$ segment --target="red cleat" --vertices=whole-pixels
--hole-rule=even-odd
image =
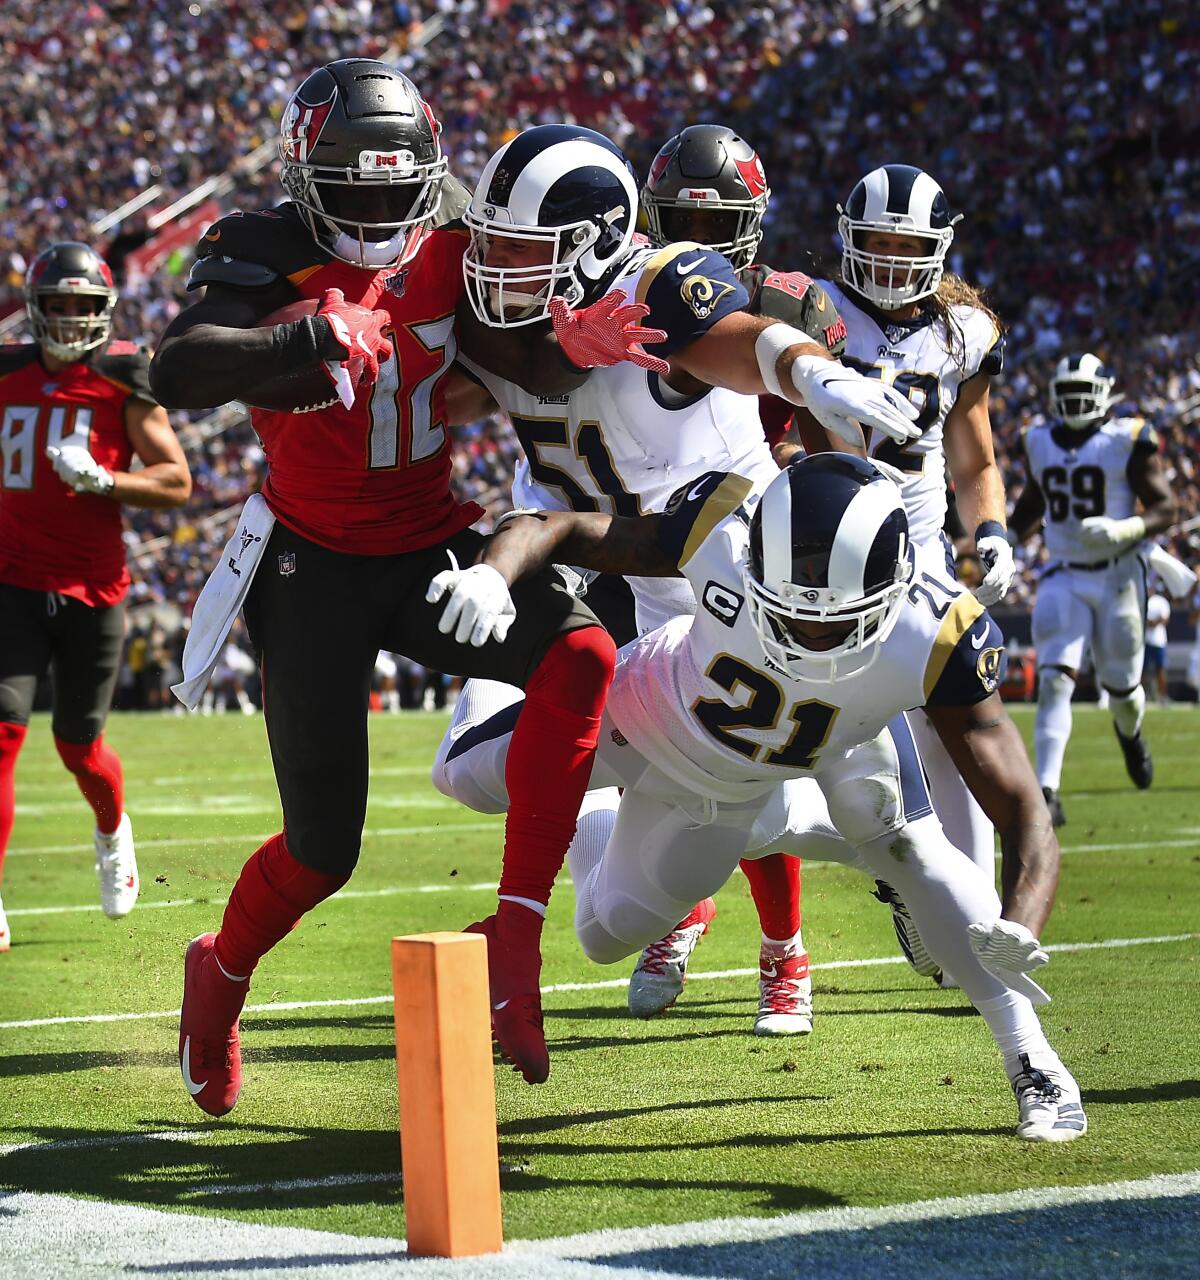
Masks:
[[[531,1084],[544,1083],[550,1072],[549,1055],[545,1040],[539,988],[541,963],[540,940],[543,918],[535,912],[519,904],[501,901],[496,914],[467,927],[466,932],[481,934],[487,939],[493,1037],[503,1057]]]
[[[178,1053],[183,1080],[195,1104],[212,1116],[226,1115],[236,1104],[241,1089],[241,1064],[238,1020],[249,989],[249,979],[235,981],[225,976],[212,953],[217,934],[207,932],[190,942],[185,956],[183,1005],[181,1010]]]

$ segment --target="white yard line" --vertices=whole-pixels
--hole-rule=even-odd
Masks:
[[[181,1142],[202,1141],[215,1136],[220,1131],[211,1129],[202,1131],[180,1131],[176,1130],[83,1138],[46,1142],[30,1142],[7,1145],[0,1145],[0,1156],[10,1155],[20,1151],[35,1150],[39,1153],[102,1147],[133,1145],[154,1141]]]
[[[464,883],[451,880],[443,883],[420,885],[392,886],[371,890],[342,890],[326,902],[335,903],[341,900],[373,898],[458,891],[496,891],[496,881]],[[28,916],[101,911],[100,904],[28,908],[17,908],[5,911],[7,916]],[[187,898],[161,902],[141,902],[137,910],[158,909],[193,906],[202,903],[207,906],[221,906],[228,900],[224,897],[215,897],[207,899],[195,899]]]
[[[143,1020],[178,1017],[180,1009],[160,1011],[78,1015],[0,1022],[0,1030],[30,1028],[55,1025]],[[1176,943],[1200,939],[1200,933],[1191,933],[1047,945],[1047,951],[1058,953]],[[245,1006],[245,1013],[269,1013],[294,1010],[335,1008],[390,1003],[394,997],[390,994],[357,998],[286,1002]],[[542,987],[540,992],[548,994],[620,988],[628,986],[628,977],[591,982],[555,984]],[[831,970],[907,963],[903,956],[880,957],[829,961],[811,965],[812,970]],[[689,983],[757,976],[757,968],[688,973]]]
[[[776,1262],[795,1261],[794,1274],[806,1273],[804,1251],[813,1255],[825,1245],[840,1249],[839,1234],[880,1231],[874,1248],[889,1250],[888,1228],[931,1226],[926,1276],[961,1275],[961,1257],[945,1265],[934,1248],[957,1220],[970,1224],[971,1239],[985,1256],[994,1245],[990,1218],[1084,1205],[1158,1203],[1157,1213],[1170,1212],[1166,1202],[1200,1193],[1200,1171],[1080,1187],[1043,1187],[1000,1193],[950,1197],[875,1207],[838,1207],[764,1217],[741,1217],[592,1232],[549,1239],[508,1241],[502,1254],[456,1260],[409,1257],[404,1239],[351,1235],[261,1224],[48,1194],[18,1192],[3,1199],[6,1255],[41,1280],[74,1280],[84,1274],[97,1280],[133,1274],[181,1275],[199,1272],[208,1280],[277,1280],[281,1277],[321,1275],[322,1280],[368,1280],[399,1275],[420,1280],[673,1280],[682,1275],[697,1277],[697,1249],[725,1246],[724,1258],[741,1277],[762,1269],[764,1245],[774,1248]],[[1027,1274],[1054,1247],[1032,1222],[1023,1258],[1013,1258],[1013,1275]],[[352,1181],[389,1181],[395,1174],[374,1174],[311,1180],[314,1185],[337,1187]],[[1104,1241],[1136,1249],[1128,1234]],[[1154,1249],[1148,1248],[1147,1268],[1156,1261]],[[739,1245],[748,1251],[743,1259],[735,1256]],[[843,1274],[864,1272],[849,1265]],[[272,1184],[282,1190],[295,1182]]]
[[[189,847],[198,850],[215,843],[240,843],[248,845],[265,841],[279,832],[277,828],[271,832],[251,833],[224,833],[199,836],[149,839],[136,838],[136,846],[139,851],[151,848]],[[364,838],[413,835],[450,834],[457,832],[502,831],[502,819],[498,816],[490,821],[477,821],[462,823],[442,823],[396,827],[366,828],[363,833]],[[37,856],[52,854],[75,854],[81,856],[93,856],[90,838],[88,842],[79,842],[74,844],[33,846],[9,850],[5,858]],[[206,816],[192,809],[189,814],[196,817]]]

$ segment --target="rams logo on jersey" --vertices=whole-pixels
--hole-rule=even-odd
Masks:
[[[712,280],[700,274],[694,274],[687,277],[681,284],[681,297],[699,320],[708,318],[722,298],[733,290],[734,285]]]
[[[976,672],[982,687],[989,693],[995,692],[999,682],[1004,650],[999,647],[988,647],[980,653],[977,661]]]

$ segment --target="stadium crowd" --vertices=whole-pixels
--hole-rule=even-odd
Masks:
[[[263,207],[281,198],[272,163],[251,172],[244,159],[270,138],[291,89],[313,65],[341,55],[389,56],[419,84],[441,118],[452,169],[469,184],[497,143],[527,124],[567,117],[605,132],[624,147],[641,174],[661,141],[686,123],[707,119],[733,123],[760,150],[773,191],[762,256],[781,265],[837,270],[836,206],[863,171],[889,159],[918,164],[935,174],[964,218],[951,253],[952,269],[983,287],[1009,331],[1006,370],[993,389],[993,426],[1011,496],[1021,489],[1018,435],[1047,412],[1046,382],[1057,356],[1068,350],[1095,350],[1115,369],[1124,410],[1150,417],[1162,437],[1167,469],[1186,517],[1200,512],[1200,362],[1196,354],[1200,328],[1200,97],[1200,12],[1179,0],[988,0],[952,16],[919,0],[760,0],[750,3],[474,0],[407,3],[196,0],[187,4],[13,0],[0,12],[0,63],[10,90],[0,155],[0,313],[18,302],[25,262],[52,238],[107,241],[115,269],[150,234],[141,210],[99,237],[90,229],[101,216],[156,184],[155,210],[219,174],[233,177],[224,206]],[[226,518],[261,481],[262,453],[247,422],[230,413],[179,424],[195,477],[193,500],[182,511],[128,511],[127,538],[134,572],[132,639],[168,667],[190,606],[226,537]],[[460,432],[454,483],[496,513],[504,507],[518,444],[504,421],[489,419]],[[190,254],[176,251],[154,275],[124,278],[117,333],[150,344],[180,306]],[[1009,600],[1029,603],[1037,552],[1031,552]],[[131,700],[157,705],[148,692],[141,668],[125,673]],[[1200,532],[1174,538],[1176,554],[1200,562]]]

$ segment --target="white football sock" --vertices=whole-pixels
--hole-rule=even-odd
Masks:
[[[1131,694],[1123,696],[1110,691],[1110,708],[1115,725],[1123,737],[1128,739],[1137,736],[1142,724],[1146,702],[1146,696],[1143,687],[1138,685]]]
[[[616,787],[612,787],[586,792],[577,820],[576,832],[566,854],[573,884],[578,895],[603,856],[614,826],[620,802],[620,792]]]
[[[1063,1064],[1049,1044],[1030,1000],[1009,989],[1004,995],[988,1000],[977,1002],[975,1006],[988,1025],[1004,1059],[1005,1069],[1011,1080],[1020,1070],[1019,1055],[1023,1053],[1029,1055],[1032,1065],[1041,1069],[1062,1069]]]
[[[1057,791],[1060,786],[1063,761],[1072,726],[1071,700],[1075,687],[1074,679],[1057,668],[1043,668],[1039,675],[1039,685],[1035,729],[1035,749],[1036,769],[1039,786]]]
[[[792,938],[780,940],[768,938],[765,933],[761,935],[762,945],[775,951],[795,955],[803,954],[805,950],[802,937],[802,931],[797,931]]]

